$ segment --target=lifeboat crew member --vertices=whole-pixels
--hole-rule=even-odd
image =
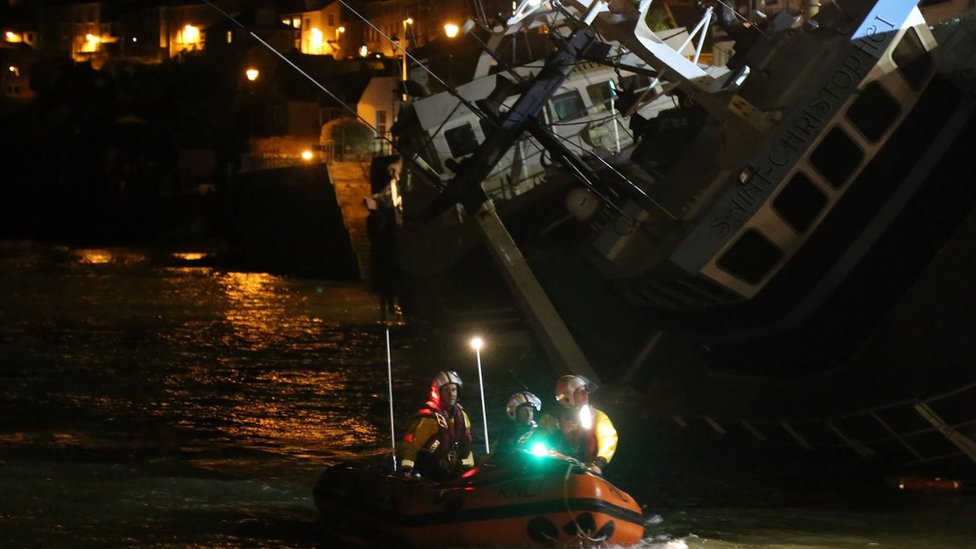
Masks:
[[[497,442],[494,446],[495,450],[492,455],[501,458],[510,457],[523,447],[536,431],[537,424],[534,418],[535,413],[541,411],[541,400],[533,393],[526,391],[521,391],[510,396],[506,404],[506,413],[511,421],[510,425],[502,432]]]
[[[596,389],[596,385],[583,376],[575,375],[565,375],[558,380],[555,389],[555,397],[561,408],[558,419],[548,415],[541,419],[543,429],[563,435],[558,445],[561,452],[586,464],[587,470],[600,475],[611,460],[616,450],[618,439],[617,432],[610,419],[606,414],[589,403],[589,393]]]
[[[409,475],[416,474],[434,480],[443,480],[457,477],[460,473],[474,465],[470,419],[458,401],[458,396],[463,384],[456,371],[441,371],[432,379],[429,398],[424,407],[419,410],[403,439],[400,451],[401,472]]]

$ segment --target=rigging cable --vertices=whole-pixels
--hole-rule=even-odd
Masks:
[[[596,159],[645,199],[663,212],[674,221],[678,217],[649,195],[641,188],[604,159],[545,126],[541,125],[539,127],[553,137],[571,145],[585,154]],[[614,204],[596,189],[586,184],[588,189],[609,204],[613,205],[614,209],[627,218],[638,227],[642,226],[640,222]],[[516,76],[521,81],[523,80],[511,66],[501,63],[501,67],[508,73]],[[580,23],[560,8],[565,20],[569,18],[570,22]],[[656,78],[650,89],[654,87],[660,78]],[[571,64],[580,66],[581,62],[578,61]],[[492,117],[487,117],[488,121],[493,121]],[[549,122],[550,126],[559,124]],[[555,27],[552,27],[552,32],[555,32]]]
[[[678,218],[661,204],[652,198],[642,189],[632,181],[599,156],[553,131],[549,127],[541,125],[537,126],[552,137],[570,144],[577,148],[585,154],[592,156],[596,158],[633,189],[652,204],[661,210],[672,219]],[[586,178],[580,174],[578,177],[588,189],[605,202],[610,205],[620,214],[630,220],[634,226],[642,227],[641,223],[592,186],[586,184]],[[515,77],[521,84],[525,81],[510,65],[503,62],[492,55],[504,70]],[[568,64],[578,67],[584,63],[578,61]],[[573,21],[569,13],[564,13],[564,21],[568,18]],[[539,146],[532,139],[528,140],[538,150]],[[487,46],[478,38],[479,44],[486,50]],[[549,122],[548,126],[561,125],[562,124]],[[488,120],[494,122],[493,118],[487,116]],[[551,27],[553,33],[556,27]],[[571,125],[571,122],[564,125]]]
[[[408,52],[380,29],[352,7],[344,0],[339,0],[340,4],[347,8],[351,13],[389,42],[393,48],[400,51],[405,56],[430,75],[471,112],[496,128],[500,127],[498,121],[485,113],[470,101],[459,94],[456,89],[450,86],[427,66],[422,63],[414,56]],[[613,207],[617,212],[626,217],[633,223],[639,224],[639,222],[595,189],[587,185],[588,189]],[[616,170],[612,170],[626,180],[641,193],[646,194]],[[443,182],[438,179],[435,185],[444,190]],[[537,150],[540,146],[530,139],[529,141]],[[667,210],[662,207],[665,212],[671,215]]]
[[[397,472],[396,441],[394,415],[393,390],[392,365],[391,355],[390,334],[390,330],[387,326],[385,332],[388,373],[389,405],[390,418],[391,440],[392,459],[393,465],[393,471]]]
[[[394,49],[398,51],[417,65],[431,76],[453,96],[479,117],[490,119],[468,100],[459,94],[454,88],[447,85],[447,83],[396,42],[394,42],[390,36],[386,34],[370,21],[357,11],[348,3],[344,0],[339,0],[339,3],[390,43]]]

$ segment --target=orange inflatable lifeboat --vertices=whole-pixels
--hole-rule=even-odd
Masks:
[[[644,537],[645,520],[640,507],[633,498],[601,477],[585,471],[577,462],[557,455],[538,458],[527,458],[506,466],[480,467],[472,470],[459,480],[440,483],[403,477],[382,469],[350,464],[335,465],[322,474],[315,488],[315,502],[331,535],[347,540],[370,544],[457,545],[509,545],[570,544],[577,546],[636,544]]]

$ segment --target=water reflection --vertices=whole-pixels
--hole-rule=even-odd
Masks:
[[[76,250],[76,254],[80,263],[85,264],[102,264],[111,262],[113,258],[109,252],[105,250]]]
[[[280,278],[264,273],[252,273],[230,272],[218,275],[217,280],[229,302],[223,316],[230,325],[235,336],[248,344],[254,349],[266,348],[292,326],[292,319],[285,318],[283,302],[285,297]]]
[[[183,261],[199,261],[203,259],[207,258],[211,255],[206,253],[192,252],[183,252],[181,253],[172,253],[171,256],[176,259]]]
[[[95,265],[111,263],[133,264],[145,262],[148,258],[143,253],[137,252],[130,249],[77,249],[69,251],[77,258],[78,263],[82,264]]]
[[[326,451],[360,445],[368,446],[378,442],[376,426],[370,424],[363,415],[349,412],[363,409],[360,392],[350,382],[351,371],[314,372],[306,371],[268,372],[257,377],[254,382],[264,386],[277,395],[263,400],[246,399],[237,403],[229,415],[234,422],[221,428],[227,434],[235,439],[274,447],[276,451],[297,456],[315,455],[313,450]]]

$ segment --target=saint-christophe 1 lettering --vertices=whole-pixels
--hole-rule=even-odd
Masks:
[[[771,136],[768,147],[758,163],[749,166],[743,171],[752,177],[740,178],[738,187],[735,192],[727,201],[724,211],[710,222],[710,228],[720,236],[725,236],[735,227],[742,225],[776,187],[789,171],[790,167],[805,151],[827,122],[854,91],[875,64],[893,35],[894,25],[876,15],[864,29],[863,35],[857,39],[810,101],[779,129],[778,136]]]

